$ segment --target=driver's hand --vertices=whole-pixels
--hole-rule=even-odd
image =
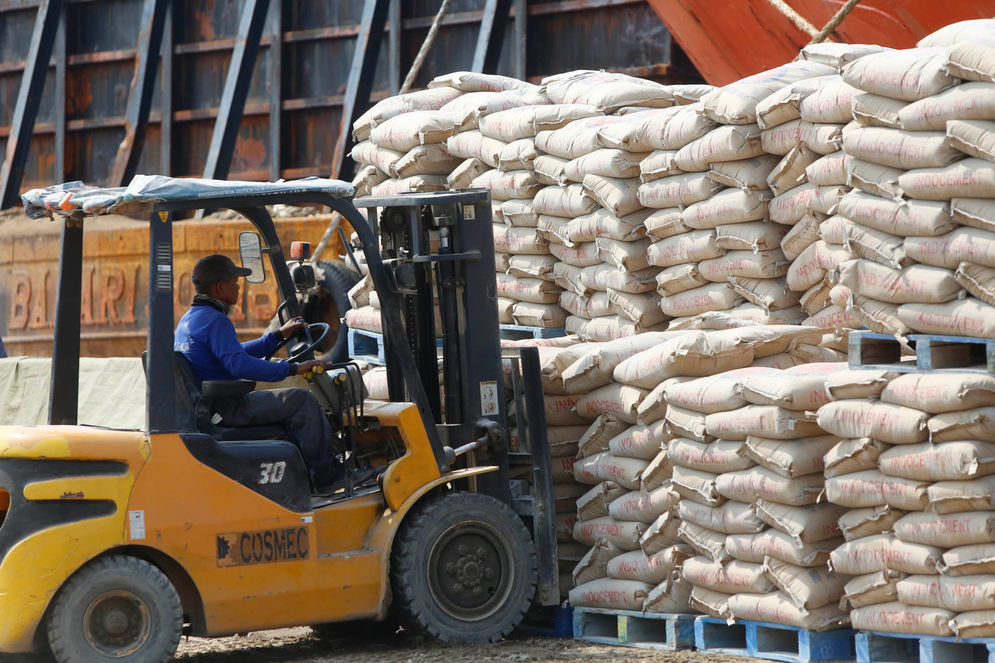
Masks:
[[[316,374],[322,372],[326,367],[330,365],[330,362],[318,360],[312,360],[293,365],[296,372],[293,374],[311,378]]]
[[[308,325],[302,317],[298,317],[290,320],[282,326],[280,328],[280,334],[285,340]]]

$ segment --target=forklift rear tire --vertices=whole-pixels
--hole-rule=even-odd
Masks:
[[[183,622],[181,603],[175,588],[160,570],[146,561],[127,556],[110,556],[93,561],[75,573],[61,588],[54,602],[47,626],[49,645],[57,663],[164,663],[172,657],[179,643]]]
[[[522,521],[508,506],[492,497],[477,493],[453,492],[438,494],[419,504],[406,516],[392,548],[391,577],[393,608],[405,624],[445,642],[496,642],[510,633],[520,622],[534,596],[536,580],[536,556],[529,534]]]

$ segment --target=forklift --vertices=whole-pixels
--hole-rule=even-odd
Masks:
[[[0,426],[0,653],[49,651],[59,663],[169,661],[182,635],[217,636],[281,627],[392,619],[442,641],[495,642],[512,632],[531,605],[557,604],[556,546],[549,461],[536,349],[522,349],[518,383],[526,411],[517,424],[535,459],[531,509],[513,509],[488,194],[478,190],[356,200],[351,185],[318,177],[272,184],[137,176],[127,188],[95,188],[73,183],[30,191],[21,198],[30,217],[51,217],[62,223],[48,426]],[[380,300],[390,401],[368,401],[358,365],[350,361],[312,372],[305,379],[336,432],[334,443],[348,470],[375,463],[386,467],[374,482],[346,483],[332,494],[315,494],[299,451],[279,428],[223,428],[211,415],[211,400],[245,394],[257,387],[252,381],[198,381],[183,355],[174,352],[173,216],[203,209],[234,209],[254,227],[239,235],[239,252],[250,282],[264,280],[267,258],[281,297],[280,320],[300,316],[299,295],[315,286],[306,243],[298,245],[288,264],[266,205],[321,204],[342,215],[354,230]],[[82,252],[84,227],[113,212],[149,215],[149,288],[145,366],[147,390],[146,430],[131,432],[78,424]],[[310,324],[286,344],[290,361],[310,360],[329,332],[327,323]],[[442,329],[435,331],[432,306],[442,308]]]

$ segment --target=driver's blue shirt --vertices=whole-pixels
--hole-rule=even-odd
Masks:
[[[194,305],[181,317],[175,333],[174,350],[183,354],[192,363],[197,377],[203,381],[244,379],[268,382],[278,382],[289,376],[290,366],[287,362],[271,362],[260,359],[276,350],[282,338],[272,331],[260,338],[242,343],[238,341],[234,325],[224,313],[210,305]]]

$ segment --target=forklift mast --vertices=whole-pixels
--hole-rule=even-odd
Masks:
[[[400,296],[404,329],[384,327],[384,344],[405,343],[410,347],[442,443],[454,449],[484,438],[487,442],[474,451],[474,462],[497,466],[499,470],[477,478],[477,490],[510,503],[507,426],[495,280],[495,267],[490,199],[486,189],[358,198],[354,205],[368,210],[368,222],[381,241],[381,252],[394,291]],[[387,363],[387,382],[391,401],[408,400],[401,367]],[[436,329],[436,306],[442,328]]]

